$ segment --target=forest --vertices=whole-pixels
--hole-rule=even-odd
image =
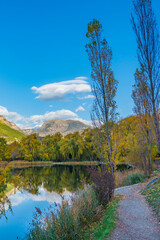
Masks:
[[[39,138],[36,134],[29,135],[24,137],[20,142],[14,142],[8,145],[4,138],[0,138],[0,160],[3,161],[21,160],[32,161],[52,161],[56,162],[75,161],[97,161],[101,162],[102,160],[100,151],[99,146],[104,149],[103,152],[107,148],[105,136],[103,126],[101,129],[102,136],[100,140],[96,129],[87,129],[80,133],[78,132],[64,136],[59,133],[52,136],[49,135],[43,138]],[[139,120],[137,116],[131,116],[124,119],[120,120],[116,123],[114,123],[114,127],[112,127],[112,148],[114,152],[114,165],[122,163],[131,164],[141,168],[145,170],[145,162],[143,157],[144,147],[143,142],[141,139],[140,125],[138,124]],[[151,154],[152,164],[155,157],[158,153],[156,142],[156,138],[153,137],[151,144]]]

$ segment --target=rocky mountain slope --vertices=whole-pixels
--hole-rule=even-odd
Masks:
[[[47,135],[53,135],[58,132],[59,132],[63,135],[67,135],[67,134],[76,132],[77,131],[81,132],[85,129],[87,128],[91,128],[91,126],[89,126],[79,121],[72,120],[68,120],[54,119],[55,120],[51,120],[44,122],[40,128],[36,130],[28,129],[23,129],[24,133],[28,135],[33,133],[37,133],[39,136],[44,137]]]
[[[0,115],[0,137],[2,137],[6,139],[8,143],[9,142],[18,141],[24,136],[25,136],[21,129],[19,128],[15,125],[15,124],[8,121],[4,116]]]
[[[0,122],[4,123],[5,124],[11,128],[16,130],[22,132],[22,131],[17,125],[13,123],[8,121],[4,116],[0,115]]]

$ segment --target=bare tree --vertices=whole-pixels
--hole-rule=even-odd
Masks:
[[[152,106],[151,100],[148,97],[149,85],[148,87],[147,77],[143,68],[141,68],[141,70],[136,69],[135,78],[135,83],[134,88],[132,93],[132,97],[134,101],[135,105],[134,110],[137,115],[139,121],[138,121],[140,128],[140,133],[138,141],[141,146],[141,154],[145,171],[148,176],[150,175],[151,171],[151,149],[153,141],[153,136],[152,132],[153,127]]]
[[[144,70],[144,73],[146,78],[148,90],[147,93],[147,97],[151,103],[151,108],[154,121],[154,130],[156,135],[158,150],[160,154],[160,140],[159,117],[159,102],[160,80],[160,42],[158,30],[155,16],[153,11],[152,6],[151,0],[133,0],[133,11],[131,15],[131,20],[134,31],[136,35],[137,45],[137,50],[138,58],[140,65]]]
[[[115,80],[112,69],[111,70],[112,51],[105,38],[102,38],[102,25],[97,20],[93,19],[88,25],[88,31],[86,35],[88,39],[88,43],[86,46],[86,51],[87,51],[92,70],[91,74],[92,82],[92,87],[93,93],[95,97],[95,101],[92,116],[91,116],[94,124],[97,129],[102,129],[98,131],[97,140],[100,144],[101,152],[101,157],[103,160],[107,157],[110,164],[111,170],[113,174],[114,163],[113,165],[113,155],[111,139],[111,127],[114,120],[116,103],[114,99],[116,94],[117,86],[118,82]],[[106,151],[108,156],[104,156],[102,149],[103,148],[102,143],[106,140],[107,146]]]

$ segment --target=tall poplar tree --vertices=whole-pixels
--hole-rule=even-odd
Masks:
[[[115,98],[117,87],[118,82],[115,80],[111,66],[112,56],[112,51],[106,39],[102,37],[102,31],[103,33],[102,26],[98,20],[93,19],[88,25],[88,31],[86,35],[88,40],[86,48],[91,66],[91,71],[92,85],[93,95],[95,96],[94,109],[93,107],[92,118],[93,122],[99,133],[101,127],[103,134],[96,139],[100,145],[100,154],[103,161],[107,160],[110,166],[112,174],[114,169],[113,151],[112,142],[112,130],[111,132],[112,124],[113,120],[114,122],[114,117],[116,105]],[[105,139],[106,141],[105,147],[107,145],[105,152],[108,152],[104,156],[103,143]],[[101,136],[105,136],[102,138]]]
[[[140,127],[140,135],[138,140],[141,147],[141,159],[143,162],[144,169],[147,176],[148,175],[149,176],[151,172],[151,152],[153,140],[153,130],[152,132],[153,126],[152,105],[150,99],[148,98],[148,94],[149,88],[146,75],[145,76],[144,70],[142,67],[141,70],[136,69],[135,78],[135,84],[133,89],[132,96],[135,105],[134,110],[137,115],[137,119]]]
[[[148,101],[152,102],[151,103],[151,115],[153,116],[154,124],[154,130],[156,135],[158,150],[160,154],[160,140],[159,117],[159,110],[160,76],[160,42],[158,29],[155,15],[152,8],[152,4],[151,0],[133,0],[133,10],[131,16],[131,20],[134,32],[135,32],[137,44],[137,52],[140,68],[143,69],[143,74],[145,75],[147,87],[148,88],[147,95]]]

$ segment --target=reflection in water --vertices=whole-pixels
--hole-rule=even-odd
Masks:
[[[13,174],[20,174],[21,178],[21,189],[26,190],[31,193],[34,194],[38,194],[38,187],[42,185],[43,183],[43,187],[49,192],[54,191],[60,194],[62,193],[65,187],[68,191],[72,192],[76,191],[77,188],[83,188],[84,184],[85,183],[89,183],[90,179],[88,171],[85,166],[54,166],[52,167],[39,167],[30,168],[19,170],[14,170]]]
[[[6,218],[6,208],[11,210],[11,204],[6,194],[5,194],[7,190],[7,183],[9,183],[15,179],[16,179],[16,177],[12,177],[12,176],[11,172],[9,168],[0,168],[0,219],[3,214]]]
[[[8,199],[11,204],[12,208],[12,212],[8,211],[6,203],[5,206],[7,221],[3,215],[0,221],[0,239],[3,240],[17,239],[17,236],[23,237],[29,227],[29,223],[31,222],[33,214],[35,211],[35,207],[39,207],[42,211],[50,206],[51,204],[56,203],[60,204],[62,200],[62,196],[68,199],[71,193],[75,192],[79,188],[83,188],[85,183],[90,183],[90,177],[88,172],[85,166],[55,166],[51,167],[39,167],[20,169],[16,169],[12,170],[12,173],[15,178],[19,177],[19,190],[13,195],[8,198]]]

